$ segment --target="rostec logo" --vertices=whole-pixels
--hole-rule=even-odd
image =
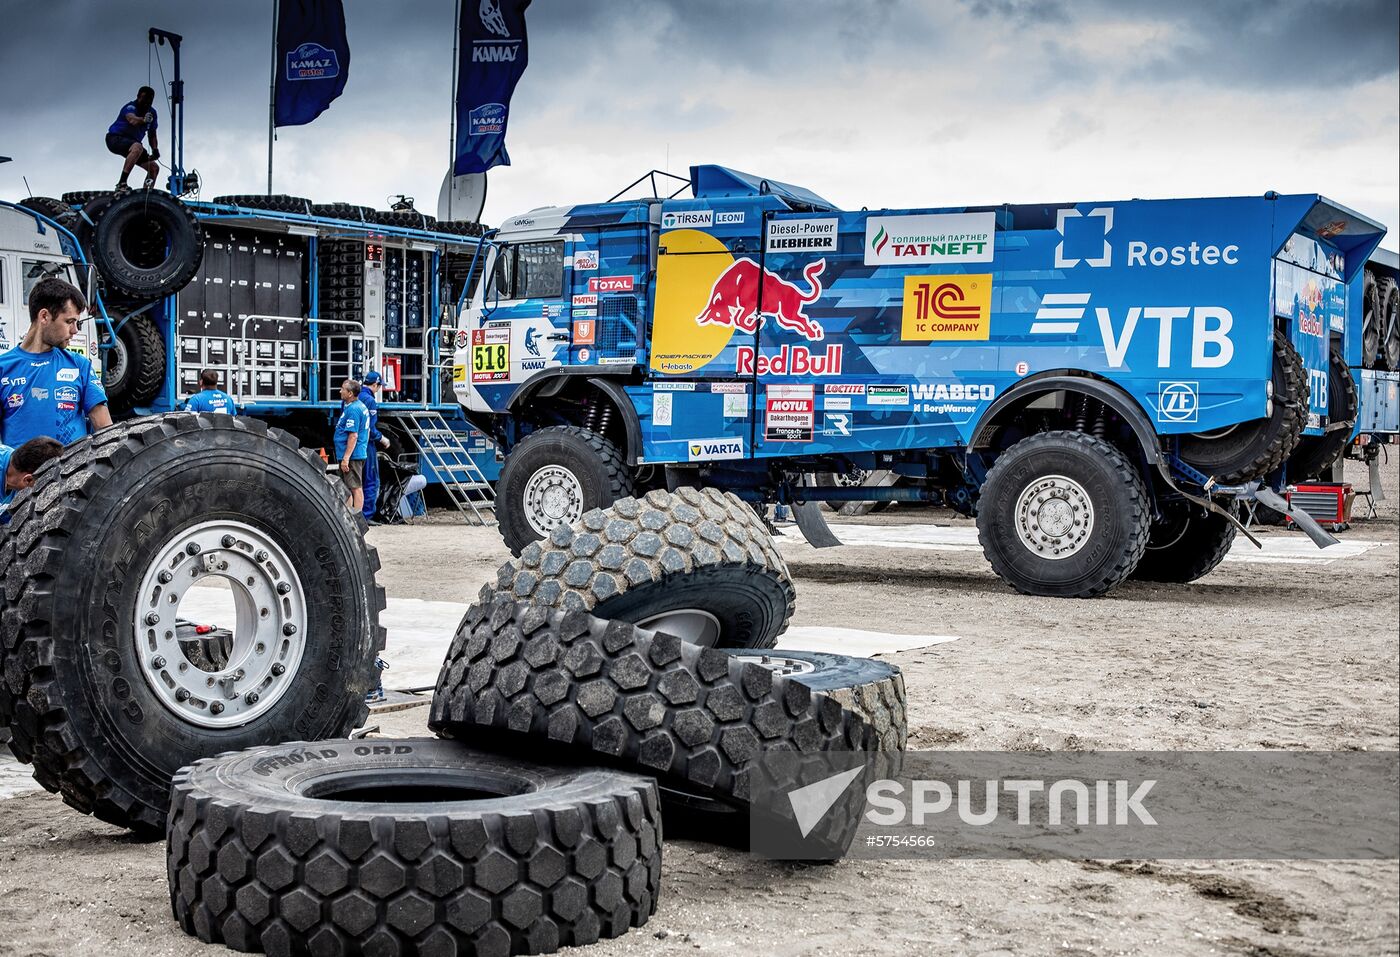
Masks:
[[[1195,423],[1199,417],[1198,382],[1161,382],[1159,386],[1158,421],[1174,423]]]
[[[593,277],[588,280],[588,290],[595,293],[618,292],[629,292],[634,290],[634,277],[630,275],[623,276]]]
[[[905,276],[901,338],[905,340],[989,340],[992,274],[973,275]]]
[[[696,318],[697,325],[727,325],[745,333],[753,333],[771,315],[778,326],[813,341],[824,339],[823,327],[805,314],[804,307],[816,301],[823,291],[821,276],[826,264],[824,257],[810,264],[802,271],[809,288],[805,292],[747,257],[735,261],[714,280],[707,306]]]
[[[687,441],[688,461],[703,461],[740,458],[744,455],[742,439],[734,438],[722,438],[718,439],[696,439]]]
[[[336,51],[322,46],[314,42],[306,42],[287,54],[287,72],[286,79],[290,81],[331,79],[339,76],[339,67]]]
[[[1157,367],[1167,368],[1173,365],[1172,352],[1177,320],[1189,320],[1191,350],[1189,363],[1192,368],[1222,368],[1233,360],[1234,348],[1230,334],[1233,324],[1233,315],[1226,307],[1213,306],[1131,306],[1119,324],[1114,318],[1109,308],[1094,308],[1103,345],[1105,361],[1110,369],[1122,368],[1142,319],[1157,320]],[[1029,331],[1033,335],[1077,335],[1090,297],[1088,293],[1044,294]]]
[[[1079,264],[1081,258],[1072,258],[1064,256],[1064,241],[1066,220],[1076,218],[1098,218],[1102,220],[1103,247],[1101,255],[1093,258],[1084,258],[1082,262],[1092,267],[1107,267],[1111,265],[1111,246],[1107,237],[1113,226],[1114,211],[1112,207],[1099,207],[1090,210],[1086,215],[1075,209],[1062,209],[1058,211],[1056,228],[1061,237],[1060,242],[1056,245],[1054,264],[1055,268],[1073,268]]]

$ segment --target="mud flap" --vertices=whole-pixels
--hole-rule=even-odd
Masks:
[[[818,502],[809,501],[790,506],[799,529],[809,543],[815,548],[824,548],[838,546],[842,544],[829,527]]]
[[[1292,505],[1282,496],[1270,489],[1262,487],[1254,492],[1257,500],[1268,507],[1286,515],[1321,549],[1340,543],[1337,538],[1322,528],[1314,519],[1299,508]]]
[[[1376,502],[1383,502],[1387,500],[1381,475],[1379,455],[1370,458],[1368,463],[1369,481],[1369,487],[1372,493],[1372,499]]]

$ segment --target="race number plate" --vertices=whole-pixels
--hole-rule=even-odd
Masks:
[[[472,330],[472,373],[471,378],[473,383],[508,380],[509,376],[510,328],[489,328]]]

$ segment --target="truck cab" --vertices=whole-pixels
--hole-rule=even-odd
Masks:
[[[7,351],[20,343],[29,327],[28,299],[30,290],[42,279],[53,276],[65,279],[84,292],[93,308],[92,284],[88,268],[72,236],[42,214],[20,205],[0,201],[0,352]],[[69,345],[70,350],[86,355],[100,371],[98,339],[94,320],[85,316]]]

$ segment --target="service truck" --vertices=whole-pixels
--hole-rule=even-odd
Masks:
[[[792,503],[809,538],[828,540],[811,503],[846,499],[939,501],[976,516],[981,542],[996,572],[1022,592],[1068,596],[1098,595],[1130,576],[1188,582],[1215,567],[1237,532],[1236,497],[1280,482],[1300,442],[1354,429],[1354,410],[1337,420],[1327,385],[1334,366],[1361,366],[1361,303],[1370,283],[1364,265],[1386,231],[1380,224],[1317,194],[844,211],[807,189],[717,166],[695,166],[687,194],[538,209],[505,220],[485,250],[487,279],[459,312],[453,387],[468,416],[506,455],[496,494],[501,532],[515,553],[591,508],[649,488],[713,484],[760,502]],[[813,474],[890,471],[904,479],[899,487],[855,488],[812,481]]]

